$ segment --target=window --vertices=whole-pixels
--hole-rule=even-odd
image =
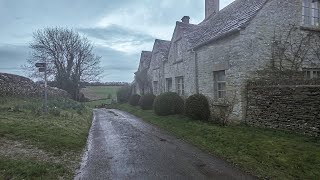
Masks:
[[[153,84],[153,91],[156,96],[158,93],[158,81],[154,81]]]
[[[320,17],[319,4],[319,0],[302,0],[302,23],[303,25],[312,26],[319,26],[320,24]]]
[[[172,78],[166,78],[166,92],[171,92],[172,90]]]
[[[182,59],[182,49],[181,40],[177,40],[175,43],[175,61],[178,61]]]
[[[225,98],[226,94],[226,79],[225,70],[221,71],[215,71],[214,74],[214,94],[216,98]]]
[[[306,69],[304,71],[305,73],[305,77],[308,79],[315,79],[320,78],[320,69]]]
[[[184,78],[182,77],[176,77],[176,90],[179,95],[182,96],[184,95]]]

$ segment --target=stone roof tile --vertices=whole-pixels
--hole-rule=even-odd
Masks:
[[[158,52],[162,53],[165,57],[168,57],[170,47],[171,41],[162,40],[158,39],[156,39],[154,45],[153,53],[157,53]]]
[[[217,13],[212,15],[199,24],[195,29],[195,30],[187,34],[186,37],[191,48],[196,48],[206,44],[216,39],[224,37],[224,36],[239,30],[242,28],[247,26],[251,20],[258,12],[264,5],[268,0],[235,0],[235,1]]]
[[[138,71],[140,71],[144,69],[148,69],[150,65],[152,54],[152,52],[150,51],[142,51],[141,54],[140,60],[139,67]]]

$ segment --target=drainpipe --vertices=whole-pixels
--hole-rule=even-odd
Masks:
[[[198,71],[198,65],[197,52],[192,49],[191,52],[194,53],[195,68],[195,82],[196,90],[196,94],[199,94],[199,86]]]

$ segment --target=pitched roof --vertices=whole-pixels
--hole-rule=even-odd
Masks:
[[[264,5],[268,0],[235,0],[235,1],[217,13],[212,15],[208,18],[201,22],[195,30],[190,33],[186,35],[188,42],[191,46],[191,48],[196,48],[206,44],[217,39],[224,37],[224,36],[239,30],[242,28],[247,26],[252,19]]]
[[[140,60],[139,67],[138,71],[140,71],[144,69],[148,69],[150,65],[152,54],[152,52],[148,51],[142,51],[141,54]]]
[[[186,38],[187,38],[187,35],[192,32],[195,31],[198,26],[198,25],[186,23],[181,22],[177,21],[176,23],[176,27],[179,27],[182,31],[183,32],[182,36]],[[187,40],[188,45],[187,43],[188,47],[191,47],[191,45]]]
[[[158,39],[156,39],[154,44],[153,53],[157,53],[158,52],[162,53],[165,57],[168,57],[170,45],[171,43],[171,41],[162,40]]]

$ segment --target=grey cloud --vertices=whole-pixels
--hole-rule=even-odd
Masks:
[[[25,64],[28,57],[29,51],[29,50],[28,46],[22,46],[24,45],[19,46],[15,45],[0,45],[0,72],[12,73],[22,75],[24,75],[24,71],[21,68],[21,66]]]
[[[101,66],[104,71],[103,77],[102,81],[125,81],[129,82],[132,81],[133,76],[138,66],[138,63],[140,54],[128,54],[121,52],[108,48],[100,47],[96,47],[94,50],[95,54],[102,57],[101,60]]]
[[[90,37],[92,37],[103,40],[107,42],[115,42],[122,43],[130,41],[134,44],[138,45],[146,42],[150,42],[154,41],[155,37],[150,36],[150,35],[139,32],[136,32],[117,25],[113,25],[105,28],[79,28],[78,31],[79,31]]]

